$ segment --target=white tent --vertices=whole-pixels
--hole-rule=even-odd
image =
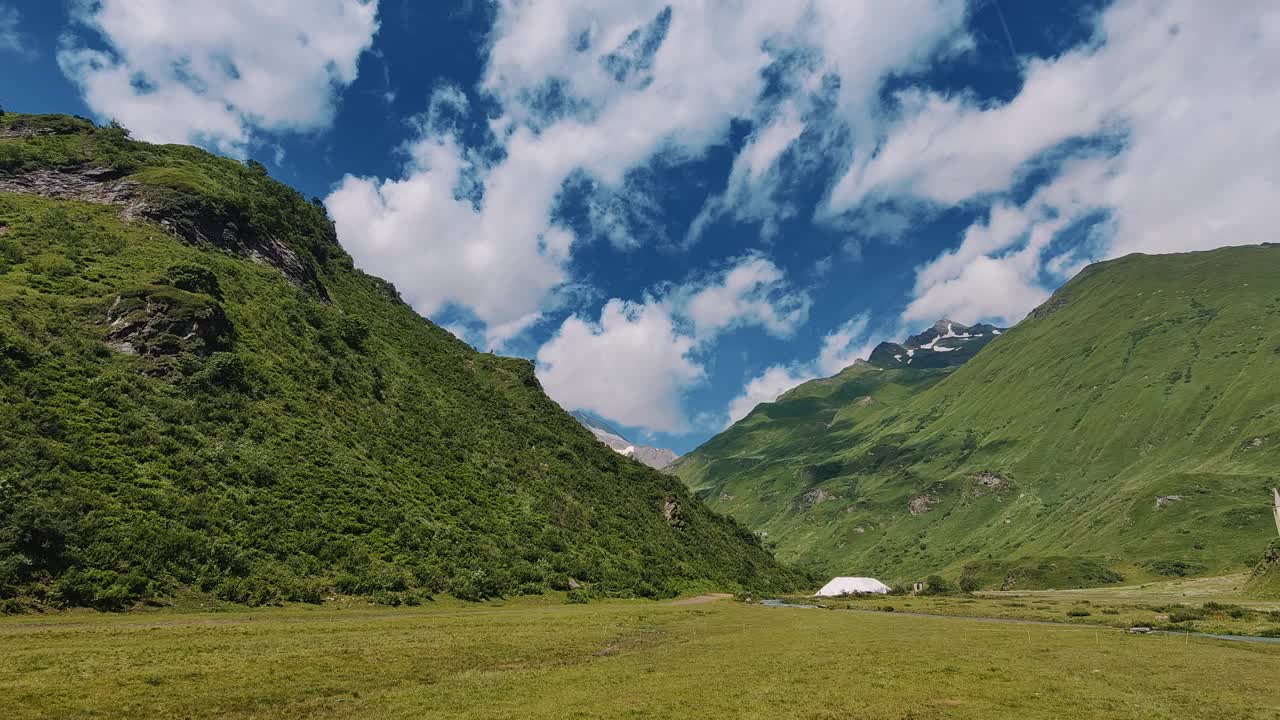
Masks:
[[[873,578],[863,577],[835,577],[814,594],[819,597],[827,597],[861,593],[870,593],[885,594],[889,592],[891,588],[878,580]]]

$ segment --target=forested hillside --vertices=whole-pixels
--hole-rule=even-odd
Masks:
[[[678,481],[609,450],[543,393],[528,361],[478,353],[412,311],[389,284],[354,269],[321,205],[268,178],[264,169],[182,146],[152,146],[75,117],[0,115],[0,597],[10,609],[34,605],[120,607],[187,588],[235,601],[317,600],[331,593],[360,594],[395,604],[444,591],[466,598],[573,588],[573,595],[666,596],[688,588],[790,588],[797,582],[744,528],[711,512]]]

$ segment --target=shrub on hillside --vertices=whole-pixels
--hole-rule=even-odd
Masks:
[[[243,392],[249,390],[251,374],[248,366],[244,359],[232,352],[215,352],[205,362],[203,368],[194,375],[192,379],[196,384],[212,389],[234,390]]]
[[[1169,610],[1168,617],[1170,623],[1180,623],[1204,619],[1209,613],[1203,608],[1180,607]]]
[[[216,275],[206,267],[192,264],[178,264],[169,268],[162,279],[164,283],[185,291],[195,293],[201,293],[219,299],[224,297]]]
[[[946,579],[938,575],[929,575],[925,581],[924,595],[941,595],[953,592],[954,588]]]
[[[1142,563],[1143,567],[1158,575],[1174,577],[1182,577],[1204,573],[1208,569],[1203,564],[1191,563],[1180,560],[1154,560]]]

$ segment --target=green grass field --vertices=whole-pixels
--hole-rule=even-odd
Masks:
[[[1280,601],[1264,601],[1249,597],[1241,591],[1249,576],[1241,574],[1221,577],[1188,579],[1146,585],[1084,589],[977,593],[973,595],[877,596],[818,599],[797,596],[789,599],[795,602],[815,603],[825,608],[1035,621],[1111,627],[1121,629],[1142,626],[1173,632],[1280,637]]]
[[[79,612],[0,619],[0,718],[675,718],[1134,718],[1280,718],[1274,682],[1280,675],[1280,647],[1166,636],[1136,636],[1084,627],[999,624],[973,620],[763,607],[727,601],[679,606],[639,600],[564,606],[544,599],[475,605],[446,602],[422,609],[356,605],[202,612],[162,611],[113,615]]]

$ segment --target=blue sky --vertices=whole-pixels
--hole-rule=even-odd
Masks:
[[[144,140],[188,143],[266,164],[276,177],[324,200],[358,266],[393,281],[415,308],[479,348],[533,358],[547,392],[567,407],[593,411],[642,441],[687,451],[754,406],[807,379],[835,373],[881,339],[902,337],[937,320],[1015,322],[1087,262],[1134,252],[1171,252],[1272,240],[1280,219],[1280,7],[1271,2],[946,0],[762,2],[606,0],[412,2],[408,0],[113,0],[62,2],[0,0],[0,103],[10,110],[117,118]]]

